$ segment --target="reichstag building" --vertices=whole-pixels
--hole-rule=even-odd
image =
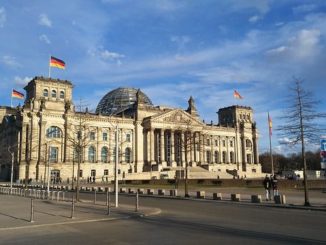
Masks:
[[[193,97],[189,97],[187,108],[173,108],[153,105],[151,99],[139,89],[129,88],[118,88],[109,92],[100,100],[95,112],[90,112],[73,103],[72,96],[73,84],[69,81],[35,76],[25,87],[26,93],[24,104],[16,108],[0,106],[0,178],[10,179],[11,168],[13,164],[14,181],[28,179],[44,182],[51,173],[51,178],[66,181],[78,175],[85,180],[93,179],[97,182],[112,180],[117,162],[119,179],[135,179],[183,178],[187,167],[189,179],[245,178],[262,177],[258,155],[258,132],[254,121],[252,108],[243,106],[230,106],[218,110],[218,124],[206,123],[200,119]]]

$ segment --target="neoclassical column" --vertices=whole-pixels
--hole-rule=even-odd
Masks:
[[[131,130],[132,147],[132,157],[131,162],[134,162],[135,164],[136,158],[136,146],[135,148],[136,143],[135,130]]]
[[[196,144],[197,136],[197,132],[194,132],[193,135],[193,141],[192,148],[193,146],[192,155],[192,161],[196,163],[197,163],[197,158],[198,160],[197,155],[197,142]]]
[[[183,168],[184,167],[186,150],[187,145],[186,145],[184,132],[182,130],[180,133],[181,140],[180,141],[180,146],[177,147],[180,147],[180,164]]]
[[[242,164],[246,164],[246,152],[245,143],[245,139],[243,135],[241,138],[241,144],[242,148],[241,146],[242,158]]]
[[[99,140],[102,138],[100,138],[102,131],[103,130],[99,127],[97,127],[96,130],[96,140],[97,138],[96,143],[97,149],[96,154],[97,152],[96,162],[101,162],[102,158],[101,160],[101,153],[102,143],[99,142],[103,140]]]
[[[111,149],[113,149],[113,145],[111,141],[113,140],[112,135],[112,130],[110,127],[107,132],[108,134],[108,141],[109,147],[109,151],[108,155],[109,153],[108,159],[110,163],[112,160],[111,158],[113,154],[113,150]]]
[[[150,130],[146,130],[146,159],[148,163],[149,165],[150,163],[150,149],[151,151],[150,144]]]
[[[204,134],[201,135],[202,141],[202,145],[200,154],[201,162],[204,163],[205,163],[205,144],[206,146],[205,138],[206,138]]]
[[[229,138],[227,135],[226,140],[226,149],[227,147],[226,152],[226,163],[230,163],[229,154],[230,154],[229,147]]]
[[[155,165],[155,158],[154,160],[155,152],[155,144],[154,139],[155,141],[154,134],[154,130],[152,127],[150,130],[150,159],[151,163],[154,163]]]
[[[211,156],[210,160],[211,162],[209,163],[214,163],[214,141],[212,136],[209,137],[211,149]]]
[[[165,143],[164,145],[164,129],[161,129],[160,132],[160,162],[161,164],[165,162],[164,147]]]
[[[171,143],[170,147],[171,151],[171,166],[174,162],[175,164],[175,153],[174,138],[174,132],[175,131],[171,130],[171,139],[170,137],[171,141],[170,139]]]
[[[221,138],[222,137],[218,136],[218,142],[219,148],[219,152],[218,159],[219,157],[218,162],[218,163],[222,163],[222,149],[221,142]]]
[[[194,160],[194,154],[193,156],[194,148],[195,136],[194,132],[189,132],[189,138],[190,136],[189,143],[189,157],[188,159],[190,163],[191,161],[191,164]]]

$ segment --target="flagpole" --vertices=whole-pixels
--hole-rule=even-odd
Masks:
[[[10,103],[12,109],[13,106],[12,105],[12,97],[13,89],[12,87],[11,100],[11,105]]]
[[[51,64],[50,66],[51,58],[51,54],[49,57],[49,77],[50,79],[51,71]]]
[[[272,175],[274,175],[274,171],[273,160],[272,149],[271,134],[272,130],[271,132],[272,128],[271,130],[271,123],[269,113],[268,111],[268,121],[269,133],[269,137],[270,151],[270,155],[271,167],[271,171]]]

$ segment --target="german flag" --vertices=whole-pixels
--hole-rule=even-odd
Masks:
[[[234,94],[233,92],[234,98],[239,99],[243,99],[243,98],[238,91],[234,90]]]
[[[269,114],[269,111],[268,113],[268,119],[269,133],[271,137],[272,135],[272,120]]]
[[[15,98],[22,99],[24,99],[24,94],[14,89],[12,91],[12,95],[11,96]]]
[[[65,62],[59,59],[52,56],[51,55],[50,62],[50,67],[55,67],[61,69],[65,69]]]

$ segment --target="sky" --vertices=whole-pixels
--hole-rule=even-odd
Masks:
[[[49,56],[54,56],[65,61],[66,70],[51,68],[51,77],[72,81],[74,85],[73,99],[76,105],[79,100],[84,100],[93,111],[102,97],[108,92],[118,87],[128,87],[139,88],[148,95],[154,104],[186,109],[189,97],[193,96],[198,111],[203,121],[217,123],[217,112],[219,108],[235,105],[251,106],[254,111],[254,118],[260,133],[260,152],[269,151],[267,112],[272,116],[273,128],[283,125],[281,118],[286,107],[285,101],[289,96],[289,88],[293,82],[293,77],[303,79],[305,89],[310,90],[321,103],[317,107],[318,111],[325,111],[326,105],[324,88],[326,83],[326,0],[193,0],[54,0],[31,0],[27,1],[15,0],[0,0],[0,105],[10,105],[10,97],[12,88],[24,92],[24,87],[34,76],[49,76]],[[272,142],[273,150],[279,152],[291,152],[290,148],[280,143],[289,140],[273,133]],[[234,89],[238,91],[244,99],[236,100],[233,96]],[[17,105],[23,101],[14,100],[12,104]]]

